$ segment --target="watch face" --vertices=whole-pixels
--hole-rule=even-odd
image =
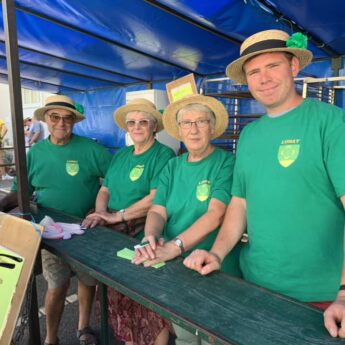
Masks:
[[[182,254],[184,252],[184,248],[182,240],[178,238],[174,238],[176,239],[174,241],[176,245],[180,248]]]

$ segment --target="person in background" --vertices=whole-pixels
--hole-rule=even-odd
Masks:
[[[0,120],[0,165],[5,164],[6,162],[6,152],[4,149],[4,140],[6,135],[8,131],[8,129],[5,123],[1,118]],[[13,179],[13,177],[7,174],[5,166],[0,166],[0,171],[1,179],[4,180],[9,180]]]
[[[55,95],[47,98],[43,107],[35,111],[35,118],[46,122],[50,136],[31,147],[27,155],[28,181],[30,194],[35,194],[38,206],[52,208],[77,217],[82,218],[92,209],[100,186],[100,179],[104,178],[112,157],[106,149],[92,140],[73,134],[73,126],[84,119],[81,106],[75,104],[71,98],[60,95]],[[76,273],[78,280],[79,318],[77,336],[81,345],[97,345],[96,337],[89,326],[90,315],[94,297],[96,281],[86,274],[72,268],[61,259],[46,250],[42,250],[42,258],[43,274],[48,283],[48,289],[45,296],[46,332],[45,345],[55,345],[59,343],[57,335],[64,307],[65,299],[69,285],[72,272]],[[6,212],[18,205],[17,184],[15,180],[10,194],[0,201],[0,210]]]
[[[164,127],[171,136],[182,141],[186,148],[187,152],[169,161],[162,172],[153,204],[148,213],[143,241],[148,241],[150,244],[136,250],[136,255],[132,262],[136,264],[143,264],[147,267],[179,257],[188,255],[195,248],[210,249],[213,243],[225,213],[226,208],[230,200],[233,170],[235,160],[233,154],[216,147],[210,142],[225,131],[228,125],[228,113],[222,104],[214,98],[200,95],[194,95],[172,103],[166,109],[163,116]],[[201,338],[174,324],[174,329],[177,336],[176,345],[201,343]],[[237,251],[232,253],[223,263],[222,270],[236,276],[241,276],[238,257],[240,246]],[[164,240],[156,240],[164,236]]]
[[[138,98],[129,102],[115,111],[114,118],[117,125],[129,133],[130,137],[134,144],[118,151],[115,155],[96,200],[95,213],[91,214],[82,222],[85,227],[92,227],[98,224],[104,224],[116,231],[123,232],[130,236],[140,238],[142,237],[147,212],[151,205],[157,188],[159,174],[170,159],[175,156],[173,150],[162,144],[155,139],[155,134],[163,129],[162,116],[153,103],[145,99]],[[108,308],[109,322],[117,339],[127,344],[144,345],[163,345],[168,344],[170,324],[159,315],[137,303],[113,289],[108,289]]]
[[[241,134],[238,146],[232,191],[233,197],[227,210],[223,225],[210,252],[198,250],[185,259],[185,265],[205,275],[220,268],[222,261],[247,229],[250,242],[243,249],[241,255],[241,266],[245,280],[326,310],[324,314],[324,324],[331,336],[345,337],[345,282],[344,251],[345,161],[344,157],[345,137],[345,113],[343,109],[312,99],[303,99],[295,88],[294,79],[302,69],[312,61],[312,54],[307,48],[307,38],[299,32],[291,36],[281,30],[268,30],[252,35],[244,41],[241,47],[241,57],[227,66],[227,76],[238,83],[247,84],[252,96],[266,108],[266,115],[246,127]]]
[[[43,127],[40,121],[38,120],[37,119],[35,115],[32,117],[32,121],[28,131],[28,145],[31,146],[39,142],[44,139],[44,132]]]

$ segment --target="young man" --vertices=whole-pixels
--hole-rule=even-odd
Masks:
[[[37,205],[52,208],[82,218],[93,208],[100,185],[100,178],[104,178],[110,162],[111,157],[107,150],[90,139],[74,135],[72,131],[75,123],[83,120],[85,116],[76,109],[73,100],[66,96],[57,95],[46,98],[44,107],[35,110],[35,117],[47,123],[50,136],[46,139],[36,144],[29,150],[27,158],[29,190],[31,194],[36,192]],[[46,321],[47,332],[45,345],[54,345],[58,344],[57,334],[64,307],[64,303],[69,284],[72,268],[47,250],[42,250],[42,256],[43,274],[48,283],[48,288],[45,299]],[[81,272],[75,271],[78,278],[79,319],[77,335],[81,344],[96,345],[96,339],[89,325],[89,320],[94,296],[96,281],[89,276]],[[13,192],[0,201],[0,211],[7,211],[17,205],[17,185],[15,180],[12,188]]]
[[[235,168],[231,202],[228,208],[222,228],[210,252],[197,251],[185,260],[185,265],[205,275],[218,268],[223,259],[239,240],[247,228],[250,243],[243,248],[241,255],[241,267],[246,280],[319,307],[325,309],[325,325],[332,336],[345,337],[345,279],[343,247],[344,240],[345,170],[344,152],[345,142],[345,111],[334,106],[310,99],[304,99],[295,91],[294,80],[300,70],[312,61],[312,53],[306,49],[306,38],[301,34],[290,36],[280,30],[268,30],[254,35],[245,40],[241,47],[241,57],[227,67],[227,75],[236,82],[247,83],[251,94],[266,108],[267,114],[244,129],[239,142]]]

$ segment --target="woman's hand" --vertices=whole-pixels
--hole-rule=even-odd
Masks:
[[[122,217],[119,212],[112,213],[108,212],[96,212],[97,216],[105,222],[105,224],[112,224],[119,223],[122,221]]]
[[[155,252],[155,258],[144,261],[144,266],[146,267],[150,267],[162,262],[165,262],[173,259],[181,255],[181,249],[172,241],[170,241],[161,246],[157,246]]]
[[[141,244],[136,246],[135,247],[135,255],[133,259],[132,258],[132,263],[137,264],[137,265],[142,263],[148,260],[152,260],[156,258],[156,254],[155,254],[157,247],[160,247],[164,245],[164,239],[160,238],[156,242],[156,237],[152,235],[148,235],[143,238]]]
[[[98,225],[105,225],[105,221],[100,217],[100,213],[95,212],[90,214],[82,221],[81,226],[83,228],[92,228]]]

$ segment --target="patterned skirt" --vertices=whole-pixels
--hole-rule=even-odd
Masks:
[[[149,309],[148,309],[115,290],[108,288],[107,298],[108,300],[108,322],[112,328],[114,335],[118,341],[127,342],[133,342],[134,345],[153,345],[157,337],[164,328],[167,328],[170,332],[174,332],[170,323],[159,315]],[[100,314],[100,310],[99,299],[97,295],[97,302],[96,306],[98,317]]]

